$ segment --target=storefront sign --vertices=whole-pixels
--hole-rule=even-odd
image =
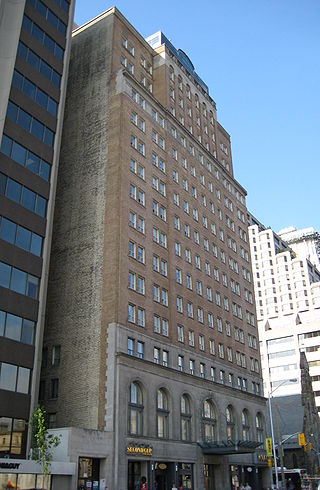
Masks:
[[[258,456],[258,460],[261,462],[267,462],[268,457],[267,454],[261,453],[259,453]]]
[[[0,464],[0,468],[3,469],[19,469],[20,465],[20,463],[5,462],[1,462]]]
[[[127,446],[127,454],[138,455],[148,456],[152,456],[152,448],[151,446],[139,445],[131,444]]]
[[[267,454],[268,456],[272,456],[273,453],[272,448],[272,438],[266,438],[266,446]]]

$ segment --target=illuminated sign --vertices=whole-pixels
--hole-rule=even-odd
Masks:
[[[272,438],[266,438],[266,446],[267,454],[268,456],[272,456],[273,453],[272,448]]]
[[[131,444],[127,446],[127,454],[138,455],[148,456],[152,456],[152,448],[151,446],[139,445]]]

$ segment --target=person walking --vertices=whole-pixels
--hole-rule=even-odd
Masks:
[[[246,483],[245,488],[244,486],[244,490],[252,490],[252,487],[248,484],[250,483]]]

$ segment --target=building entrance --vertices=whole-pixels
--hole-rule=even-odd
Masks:
[[[155,490],[164,490],[171,489],[173,481],[175,481],[174,465],[173,463],[159,462],[155,462],[155,475],[154,479],[155,483]]]
[[[205,464],[204,467],[204,474],[205,490],[213,490],[215,489],[214,482],[214,465],[210,464]]]
[[[80,457],[79,460],[78,486],[78,490],[88,490],[86,489],[95,490],[99,490],[99,459],[92,458],[86,457]]]
[[[190,463],[179,463],[178,468],[178,470],[179,488],[183,490],[191,490],[193,486],[192,483],[193,478],[192,475],[192,464]]]

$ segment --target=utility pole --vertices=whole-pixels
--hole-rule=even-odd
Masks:
[[[278,443],[278,451],[280,459],[281,473],[281,488],[284,489],[286,488],[286,483],[284,471],[283,455],[283,451],[279,427],[278,416],[277,406],[275,400],[274,401],[274,405],[275,411],[274,409],[275,419],[276,431]]]

